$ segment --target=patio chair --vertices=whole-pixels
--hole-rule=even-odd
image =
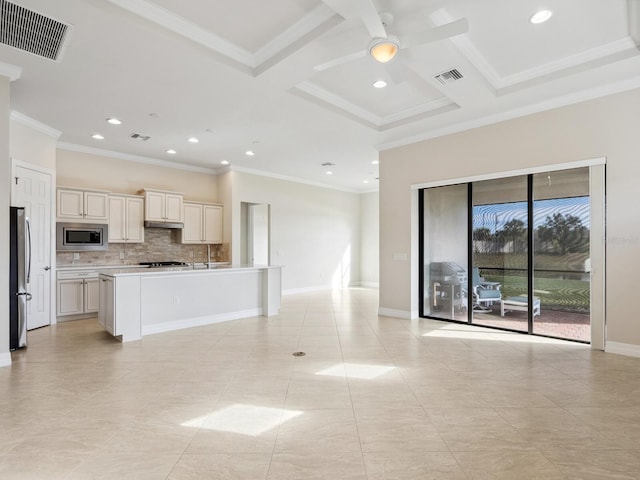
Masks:
[[[483,277],[480,276],[479,268],[474,266],[472,270],[473,294],[473,299],[474,303],[473,307],[474,311],[482,312],[490,310],[494,302],[500,302],[502,297],[500,290],[501,284],[498,282],[491,282],[485,281]]]

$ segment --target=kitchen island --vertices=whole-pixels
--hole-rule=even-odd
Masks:
[[[145,335],[170,331],[248,317],[276,315],[280,309],[281,299],[281,266],[218,266],[213,268],[170,267],[166,268],[112,269],[100,272],[100,293],[98,319],[108,332],[124,342],[138,340]]]

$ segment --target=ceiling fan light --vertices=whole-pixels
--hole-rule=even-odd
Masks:
[[[377,61],[381,63],[385,63],[393,59],[399,49],[399,44],[392,39],[375,39],[371,44],[369,50],[370,55]]]

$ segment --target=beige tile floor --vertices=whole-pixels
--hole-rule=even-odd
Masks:
[[[13,366],[0,369],[0,479],[270,479],[640,479],[640,360],[591,350],[588,346],[425,320],[410,321],[377,316],[377,291],[364,288],[286,296],[280,315],[270,318],[254,318],[144,337],[142,341],[122,345],[99,329],[96,319],[64,323],[30,332],[28,350],[13,354]],[[296,351],[307,352],[303,357],[291,356]]]

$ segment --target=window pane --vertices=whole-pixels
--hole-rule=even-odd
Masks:
[[[472,322],[476,324],[528,332],[527,298],[528,286],[527,271],[528,247],[527,176],[519,176],[473,183],[473,266],[472,270],[473,288],[473,313]]]
[[[467,184],[424,189],[424,215],[423,222],[424,242],[423,247],[424,257],[423,273],[424,277],[423,308],[424,315],[445,319],[467,321],[468,302],[467,297],[467,257],[468,221]]]
[[[534,222],[535,226],[534,249],[534,292],[539,301],[539,311],[534,311],[533,333],[575,340],[590,341],[590,260],[589,256],[590,230],[589,168],[567,170],[534,175]]]

